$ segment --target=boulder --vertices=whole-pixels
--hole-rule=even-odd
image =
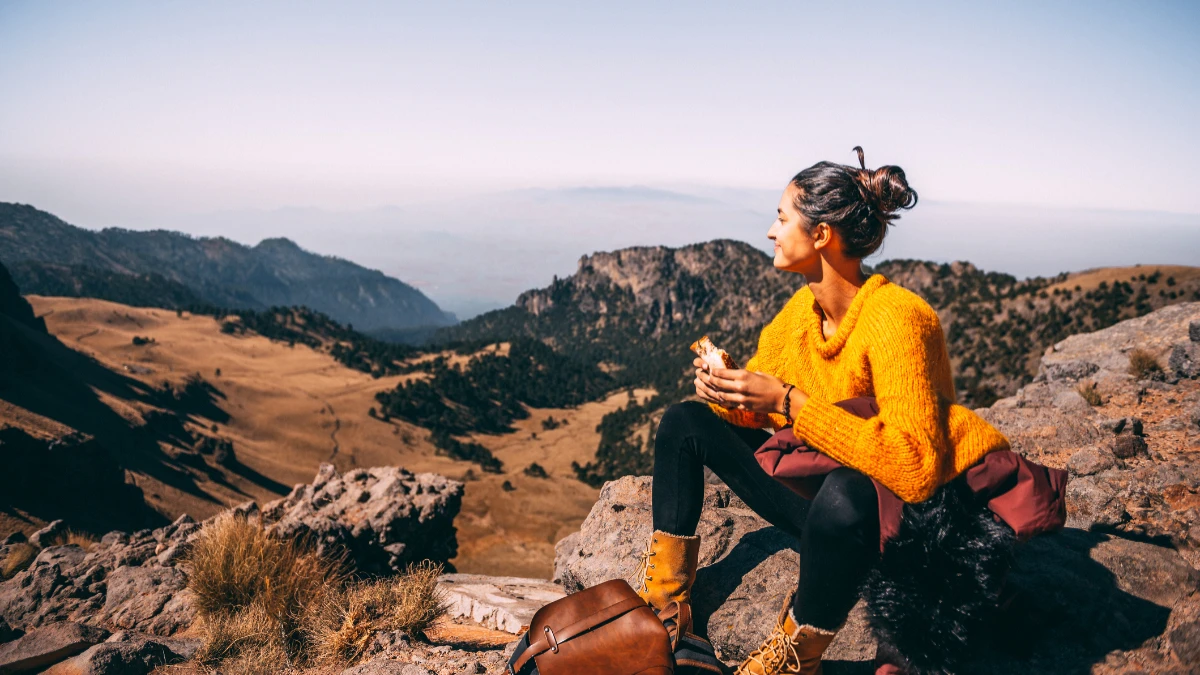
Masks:
[[[29,542],[40,548],[45,548],[54,544],[57,539],[66,534],[68,528],[64,520],[55,520],[32,534],[29,538]]]
[[[83,651],[94,645],[102,643],[110,634],[102,629],[71,622],[57,622],[31,631],[14,641],[0,645],[0,673],[18,673],[38,671]]]
[[[356,469],[340,476],[331,464],[322,464],[312,484],[296,486],[287,497],[268,503],[261,508],[261,520],[282,536],[313,535],[320,551],[345,548],[358,571],[370,574],[386,574],[401,571],[410,563],[427,559],[444,563],[457,554],[457,541],[453,521],[461,506],[463,484],[434,473],[415,474],[398,467]]]
[[[1100,532],[1072,528],[1035,538],[1017,548],[1017,563],[1009,576],[1008,608],[995,616],[994,629],[977,640],[980,651],[969,673],[1043,673],[1088,672],[1096,664],[1128,661],[1155,664],[1161,671],[1192,657],[1189,629],[1179,629],[1178,646],[1167,628],[1200,612],[1200,574],[1175,550]],[[706,486],[705,505],[698,531],[702,538],[700,568],[693,591],[697,630],[708,635],[728,663],[742,658],[771,630],[784,597],[797,582],[799,556],[789,538],[754,515],[724,486]],[[628,578],[651,533],[649,477],[627,477],[607,483],[580,530],[559,542],[556,548],[555,578],[569,593],[612,578]],[[828,672],[871,672],[865,665],[873,659],[876,646],[860,602],[827,653]],[[1093,477],[1073,479],[1069,486]]]

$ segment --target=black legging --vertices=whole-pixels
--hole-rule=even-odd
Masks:
[[[858,587],[878,557],[879,530],[877,496],[871,479],[845,466],[826,475],[804,517],[806,500],[764,472],[752,454],[771,434],[765,431],[734,426],[717,417],[706,404],[693,401],[670,406],[662,418],[656,435],[652,501],[654,529],[678,535],[693,535],[700,519],[704,489],[703,466],[708,466],[745,503],[768,522],[800,540],[800,576],[792,610],[798,623],[834,631],[842,624],[858,598]]]

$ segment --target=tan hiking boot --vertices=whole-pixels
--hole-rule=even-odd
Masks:
[[[700,542],[700,536],[679,536],[656,530],[653,534],[647,550],[641,554],[639,564],[630,583],[638,595],[656,610],[662,610],[671,602],[689,603],[691,586],[695,582]]]
[[[780,614],[775,628],[758,649],[753,652],[739,666],[734,675],[821,675],[821,657],[837,632],[829,631],[808,625],[798,626],[789,613],[791,601],[789,596]]]

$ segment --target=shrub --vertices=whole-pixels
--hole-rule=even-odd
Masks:
[[[420,635],[446,614],[448,606],[443,592],[436,583],[443,570],[442,566],[426,561],[416,565],[410,564],[405,573],[396,577],[358,582],[350,585],[341,593],[329,594],[305,616],[306,632],[313,647],[315,661],[324,664],[354,664],[362,659],[376,634],[401,631],[410,635]]]
[[[540,478],[547,478],[548,475],[545,469],[540,465],[534,462],[524,469],[524,474],[531,477]]]
[[[149,344],[153,344],[155,341],[153,337],[148,337],[134,336],[132,339],[132,344],[135,346],[143,346]]]
[[[1086,384],[1082,383],[1075,388],[1081,396],[1092,406],[1100,406],[1103,402],[1101,396],[1096,389],[1097,385],[1094,381]]]
[[[516,487],[512,485],[511,481],[505,480],[501,486],[503,491],[508,492],[515,491]]]
[[[1161,372],[1162,369],[1157,360],[1150,352],[1140,348],[1135,348],[1129,354],[1130,366],[1128,372],[1140,380],[1149,377],[1157,372]]]

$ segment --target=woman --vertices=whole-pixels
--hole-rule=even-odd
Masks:
[[[645,555],[638,593],[654,607],[689,600],[701,541],[695,534],[703,498],[703,469],[706,465],[766,521],[800,539],[800,582],[771,635],[737,670],[740,675],[820,672],[820,658],[858,598],[858,588],[879,556],[880,528],[875,480],[907,503],[921,502],[990,452],[1010,447],[1006,438],[970,410],[956,403],[947,348],[937,314],[923,299],[879,274],[864,276],[861,260],[881,247],[889,223],[918,202],[901,167],[866,168],[862,150],[856,146],[860,167],[821,162],[797,174],[785,189],[767,237],[774,241],[774,267],[803,275],[807,282],[761,332],[757,352],[741,370],[709,369],[696,358],[695,390],[702,402],[684,402],[668,408],[656,434],[653,485],[654,533]],[[791,427],[799,439],[844,465],[825,475],[810,503],[769,475],[757,462],[753,452],[772,435],[762,429]],[[833,403],[860,396],[875,396],[879,414],[864,420]]]

